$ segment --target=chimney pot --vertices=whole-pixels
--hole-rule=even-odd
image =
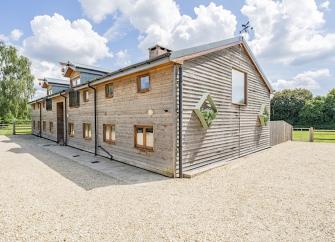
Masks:
[[[168,49],[159,45],[156,45],[150,48],[149,49],[149,59],[151,59],[166,53],[168,53],[172,51]]]

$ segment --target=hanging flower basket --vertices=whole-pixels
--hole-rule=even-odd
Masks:
[[[269,119],[269,113],[267,109],[265,104],[262,104],[260,112],[258,116],[261,126],[267,126]]]
[[[194,112],[197,116],[203,128],[209,128],[213,122],[214,119],[215,121],[218,112],[213,100],[209,94],[207,92],[206,95],[205,93],[197,104],[194,110],[193,109]]]

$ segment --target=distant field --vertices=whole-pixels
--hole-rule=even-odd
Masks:
[[[325,131],[315,131],[314,134],[314,142],[322,142],[331,143],[335,143],[335,132]],[[293,140],[296,141],[308,141],[309,136],[309,132],[307,130],[305,131],[300,131],[294,130],[293,133]]]

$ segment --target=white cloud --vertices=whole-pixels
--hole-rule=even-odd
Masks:
[[[45,15],[43,16],[36,16],[31,22],[31,27],[33,35],[23,40],[23,46],[24,54],[34,59],[52,62],[65,61],[70,60],[76,62],[87,64],[93,64],[100,59],[112,56],[107,45],[107,39],[101,36],[92,29],[92,25],[87,21],[83,19],[79,19],[72,22],[66,19],[57,13],[52,16]]]
[[[144,50],[157,43],[161,44],[173,49],[187,47],[194,45],[220,40],[234,35],[237,23],[236,18],[231,11],[224,9],[223,5],[218,5],[211,3],[207,6],[201,5],[198,7],[194,8],[195,18],[181,14],[178,6],[174,0],[122,0],[124,1],[114,0],[107,1],[105,0],[80,0],[83,9],[86,15],[95,21],[100,22],[108,15],[114,15],[119,12],[122,17],[127,18],[131,25],[140,32],[139,41],[139,47]]]
[[[131,64],[130,58],[130,54],[129,56],[127,49],[116,52],[115,56],[116,58],[116,65],[119,67],[124,67]]]
[[[16,41],[17,41],[22,37],[23,33],[21,30],[17,29],[13,29],[10,34],[10,36],[11,40]]]
[[[322,2],[319,6],[321,10],[322,9],[329,10],[330,8],[330,1],[326,1]]]
[[[280,1],[264,0],[247,0],[241,11],[245,15],[249,18],[251,24],[254,28],[254,38],[249,42],[256,55],[271,61],[288,64],[292,63],[299,64],[318,59],[318,58],[331,56],[331,53],[335,51],[335,33],[325,33],[324,29],[325,21],[323,12],[319,11],[318,7],[314,0],[297,0],[293,1],[285,0]]]
[[[290,80],[286,80],[282,79],[278,80],[272,84],[275,90],[280,90],[288,88],[306,88],[313,91],[320,89],[320,85],[319,81],[321,81],[321,78],[329,77],[330,73],[329,69],[318,69],[320,70],[312,71],[308,71],[298,74]]]

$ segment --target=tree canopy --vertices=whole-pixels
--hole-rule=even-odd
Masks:
[[[290,123],[295,126],[299,126],[320,128],[324,128],[335,129],[335,87],[327,95],[323,96],[317,96],[313,97],[312,93],[306,89],[288,89],[275,93],[271,101],[271,120],[284,120]]]
[[[31,73],[31,64],[28,58],[18,54],[18,53],[15,47],[5,45],[4,43],[0,41],[0,120],[25,119],[30,116],[30,108],[27,102],[31,99],[35,92],[33,81],[35,79]]]

